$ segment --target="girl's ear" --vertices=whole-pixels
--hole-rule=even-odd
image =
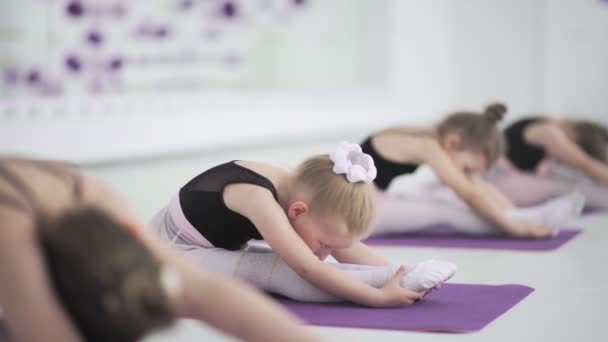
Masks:
[[[288,217],[291,221],[292,220],[296,219],[297,217],[307,213],[309,210],[308,206],[305,202],[301,201],[296,201],[289,206],[288,211]]]

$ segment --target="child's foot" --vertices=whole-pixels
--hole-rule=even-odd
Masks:
[[[458,267],[453,263],[441,260],[431,259],[417,264],[414,268],[407,272],[400,282],[402,287],[415,291],[427,291],[448,280],[454,275]]]
[[[520,222],[543,225],[553,230],[555,237],[559,232],[559,228],[563,227],[564,223],[579,216],[584,208],[585,204],[585,199],[583,195],[578,192],[572,192],[547,201],[541,205],[530,208],[524,208],[511,210],[509,214],[512,218]]]
[[[544,212],[544,220],[546,225],[552,228],[554,227],[558,227],[568,221],[579,216],[583,211],[585,204],[585,198],[580,192],[572,192],[567,194],[566,194],[549,201],[542,207],[547,209]]]

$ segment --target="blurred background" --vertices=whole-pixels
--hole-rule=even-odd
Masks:
[[[583,116],[606,121],[608,101],[608,0],[479,0],[459,1],[435,0],[121,0],[4,0],[0,1],[0,154],[21,154],[93,164],[257,146],[320,141],[344,136],[356,138],[391,124],[429,124],[453,109],[481,110],[488,101],[503,101],[510,109],[509,120],[521,114],[542,113]]]
[[[450,111],[464,109],[481,111],[488,102],[501,101],[509,107],[506,123],[524,115],[540,113],[587,118],[608,124],[608,0],[91,0],[89,0],[0,0],[0,154],[68,160],[96,174],[125,196],[145,219],[151,217],[186,181],[207,168],[236,158],[294,165],[312,153],[328,153],[341,140],[360,141],[364,136],[391,125],[430,125]],[[465,335],[480,341],[510,341],[525,333],[525,340],[541,340],[568,341],[582,336],[596,337],[604,333],[601,312],[605,299],[582,283],[574,307],[563,311],[563,296],[578,276],[556,288],[554,275],[561,274],[565,265],[585,271],[602,257],[591,247],[602,242],[590,235],[589,241],[557,259],[540,258],[536,265],[518,254],[511,265],[506,262],[514,255],[483,254],[455,257],[457,264],[506,264],[511,273],[500,267],[470,268],[463,278],[481,283],[510,282],[528,283],[531,274],[541,277],[530,283],[545,290],[517,315],[510,315],[487,333]],[[152,341],[228,340],[207,327],[191,322],[181,322],[178,328]],[[327,328],[320,331],[331,340],[378,340],[378,332]],[[400,262],[435,256],[434,251],[415,250],[388,254]],[[409,334],[418,340],[443,341],[449,337],[444,334]],[[395,188],[400,192],[418,180],[409,176]],[[540,318],[561,318],[548,330]],[[403,336],[382,332],[381,339],[403,340]],[[552,271],[536,272],[552,262]],[[545,314],[559,309],[560,315]]]

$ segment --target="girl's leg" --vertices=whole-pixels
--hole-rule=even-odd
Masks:
[[[608,209],[608,185],[599,183],[582,172],[555,161],[549,161],[543,164],[543,177],[552,180],[557,183],[573,184],[576,189],[585,196],[588,206],[596,208]]]
[[[403,234],[420,232],[434,226],[448,226],[453,230],[464,234],[479,235],[498,234],[499,230],[493,229],[489,223],[482,219],[465,206],[460,205],[457,199],[451,200],[444,197],[440,199],[432,198],[428,194],[410,195],[391,195],[383,194],[382,200],[377,201],[378,205],[376,220],[372,235]]]
[[[221,249],[216,249],[209,253],[204,253],[198,256],[192,252],[188,255],[192,257],[208,271],[219,273],[225,276],[243,280],[262,290],[282,295],[295,300],[307,302],[339,302],[343,300],[316,287],[303,278],[289,267],[278,255],[272,252],[261,253],[242,251],[229,251]],[[415,267],[401,279],[402,286],[419,291],[428,290],[450,278],[454,274],[456,267],[452,264],[441,261],[420,263],[421,267]],[[384,266],[356,265],[334,263],[330,264],[346,273],[352,277],[373,287],[380,288],[391,280],[397,269],[392,267]]]
[[[400,196],[381,194],[382,198],[378,200],[378,214],[374,230],[374,235],[385,234],[398,234],[420,232],[434,226],[447,226],[451,231],[469,235],[499,235],[501,231],[469,209],[456,197],[449,199],[443,194],[440,199],[434,198],[432,193],[418,195]],[[580,214],[584,201],[579,194],[571,193],[552,200],[542,205],[523,209],[513,208],[505,208],[505,212],[515,220],[526,223],[544,225],[550,228],[559,228],[564,222],[576,217]]]
[[[294,271],[274,252],[260,253],[241,251],[232,251],[217,249],[201,257],[197,260],[206,270],[219,273],[225,276],[243,280],[258,288],[268,292],[282,295],[295,300],[307,302],[339,302],[343,300],[328,293],[311,284]],[[391,279],[395,271],[392,267],[372,266],[366,266],[361,269],[350,269],[344,270],[351,276],[373,287],[381,287]],[[332,264],[340,268],[342,264]]]
[[[485,177],[486,181],[492,184],[510,200],[516,207],[535,205],[555,197],[575,191],[581,193],[584,197],[588,206],[608,209],[608,186],[595,182],[580,172],[554,162],[545,162],[541,167],[541,175],[517,171],[505,161],[500,161]]]

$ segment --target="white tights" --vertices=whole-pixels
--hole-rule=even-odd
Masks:
[[[500,234],[500,230],[471,210],[449,189],[443,188],[416,195],[403,195],[379,194],[378,207],[378,213],[373,235],[408,233],[420,232],[434,226],[441,226],[448,228],[450,232],[460,233],[468,235],[493,235]],[[584,200],[578,193],[571,193],[548,201],[542,205],[526,208],[516,208],[506,209],[508,215],[514,220],[525,223],[543,225],[553,229],[558,229],[566,222],[578,216],[584,204]]]
[[[505,165],[504,161],[498,165],[487,175],[486,180],[495,186],[510,200],[517,206],[523,206],[532,205],[544,202],[548,199],[574,191],[580,192],[584,197],[588,206],[603,209],[608,209],[608,186],[597,182],[581,172],[554,161],[544,162],[541,168],[543,169],[542,175],[517,171]]]
[[[289,267],[276,253],[269,252],[230,251],[222,249],[216,249],[197,258],[197,260],[207,271],[219,273],[225,276],[243,280],[258,288],[268,292],[279,294],[295,300],[309,302],[338,302],[343,300],[320,289],[303,278]],[[345,272],[352,277],[378,289],[391,280],[396,271],[393,267],[343,264],[333,263],[331,265]]]

